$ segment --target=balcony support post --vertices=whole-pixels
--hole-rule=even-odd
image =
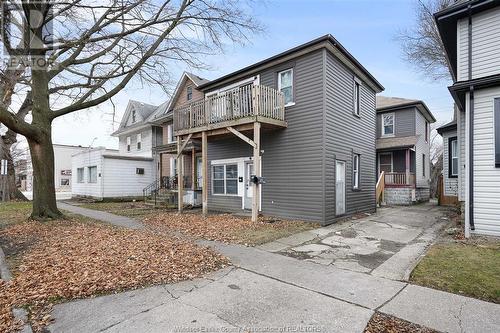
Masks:
[[[207,132],[203,130],[202,135],[202,211],[204,216],[206,216],[208,212],[208,185],[207,154],[208,143],[207,140]]]
[[[406,149],[406,160],[405,162],[406,168],[405,172],[406,170],[406,185],[411,185],[410,176],[410,148]]]
[[[192,178],[191,187],[194,192],[196,188],[197,183],[196,185],[197,180],[196,177],[197,173],[196,168],[196,154],[194,146],[191,151],[191,176]],[[196,182],[195,180],[196,178]]]
[[[181,213],[183,212],[183,197],[184,181],[183,176],[184,178],[183,157],[182,152],[183,148],[182,141],[182,137],[178,135],[177,140],[177,153],[178,151],[177,158],[177,162],[178,184],[178,212]]]
[[[260,132],[261,126],[260,122],[254,122],[254,133],[253,142],[256,144],[253,148],[253,159],[255,175],[258,177],[261,177],[261,168],[260,145]],[[252,209],[252,222],[257,222],[258,220],[259,209],[260,197],[259,189],[260,185],[255,183],[252,184],[253,188]]]

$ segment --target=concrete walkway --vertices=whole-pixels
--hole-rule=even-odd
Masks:
[[[141,223],[131,218],[126,217],[113,214],[101,211],[89,209],[73,205],[63,202],[56,202],[59,209],[67,211],[84,216],[97,220],[115,225],[116,226],[124,227],[132,229],[139,229],[144,227]]]
[[[48,328],[53,332],[195,332],[212,329],[216,332],[247,331],[260,331],[267,328],[270,333],[284,327],[321,332],[362,332],[374,311],[378,311],[438,330],[449,332],[500,332],[500,305],[495,304],[356,272],[299,260],[258,249],[210,243],[216,249],[231,259],[235,266],[213,273],[206,278],[83,300],[56,305],[52,313],[56,321]]]
[[[48,330],[55,332],[218,332],[267,331],[362,332],[375,310],[444,332],[500,332],[500,305],[409,284],[373,274],[351,270],[261,249],[201,241],[202,245],[209,245],[229,258],[234,266],[215,272],[204,278],[174,284],[158,286],[106,296],[75,301],[56,305],[52,314],[55,320]],[[115,223],[115,215],[62,204],[61,208],[80,214],[124,226],[131,221]],[[312,232],[319,239],[325,239],[336,230],[322,228]],[[431,239],[425,227],[413,237],[408,237],[408,244],[418,238]],[[429,207],[416,212],[406,210],[405,214],[421,215]],[[387,219],[396,218],[388,209]],[[294,239],[303,239],[304,235],[297,234]]]

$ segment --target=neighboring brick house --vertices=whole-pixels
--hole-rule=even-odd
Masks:
[[[179,175],[179,187],[184,203],[188,197],[186,188],[197,197],[186,203],[203,202],[203,212],[209,210],[235,212],[251,211],[255,220],[258,211],[268,215],[330,224],[341,217],[361,212],[375,211],[376,155],[375,145],[376,127],[375,95],[384,89],[377,80],[331,35],[327,35],[212,81],[206,81],[188,73],[184,74],[168,107],[155,123],[164,125],[164,144],[153,149],[163,157],[158,158],[163,175]],[[182,153],[175,163],[175,158],[178,151]],[[193,98],[189,101],[189,85]]]
[[[430,176],[430,127],[436,120],[426,105],[423,101],[392,97],[377,96],[377,138],[376,142],[377,154],[377,174],[380,178],[383,171],[384,175],[383,182],[385,186],[384,194],[384,201],[388,204],[410,204],[417,202],[429,200]]]

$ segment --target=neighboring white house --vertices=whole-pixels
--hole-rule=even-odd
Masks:
[[[72,189],[72,156],[78,153],[89,150],[87,147],[58,144],[53,144],[54,156],[54,178],[56,191],[65,191],[70,192]],[[32,191],[33,181],[33,170],[30,156],[27,157],[26,175],[25,191]]]
[[[117,150],[106,149],[101,147],[84,151],[73,156],[73,163],[72,176],[73,184],[72,195],[75,197],[90,197],[98,199],[111,198],[137,197],[142,196],[142,190],[154,180],[153,158],[149,157],[133,156],[124,156]]]
[[[456,130],[457,146],[449,144],[445,147],[445,156],[452,156],[458,165],[457,181],[458,185],[458,200],[462,202],[465,212],[465,235],[472,233],[500,236],[500,1],[484,1],[473,0],[461,2],[435,14],[437,24],[454,77],[454,84],[449,88],[458,108],[456,116],[456,128],[449,128],[444,135],[451,137],[453,130]]]
[[[113,150],[102,148],[89,149],[73,156],[72,163],[73,197],[90,197],[98,199],[111,198],[138,197],[143,196],[143,189],[152,183],[157,177],[158,169],[155,165],[153,155],[153,146],[162,141],[162,129],[152,124],[155,114],[160,111],[162,106],[155,106],[131,100],[128,104],[119,127],[112,135],[119,138],[119,150]]]

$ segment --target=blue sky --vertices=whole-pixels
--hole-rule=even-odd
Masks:
[[[304,1],[294,0],[269,0],[254,10],[256,16],[267,30],[263,34],[250,37],[250,44],[243,46],[229,46],[224,54],[207,58],[210,70],[198,72],[200,76],[213,79],[328,33],[332,34],[357,60],[370,71],[385,88],[383,95],[424,100],[439,122],[445,122],[452,119],[452,100],[446,87],[452,82],[433,82],[403,60],[400,47],[395,37],[399,29],[411,27],[415,22],[414,9],[415,0],[324,0]],[[109,106],[104,106],[99,109],[75,115],[69,115],[56,121],[53,133],[55,143],[88,145],[96,137],[96,144],[113,148],[117,148],[117,139],[108,137],[114,126],[111,120]],[[128,99],[134,99],[153,104],[160,104],[168,98],[160,89],[147,87],[129,87],[116,98],[117,112],[118,119],[123,113]],[[192,70],[186,67],[174,69],[180,74],[184,70]]]

